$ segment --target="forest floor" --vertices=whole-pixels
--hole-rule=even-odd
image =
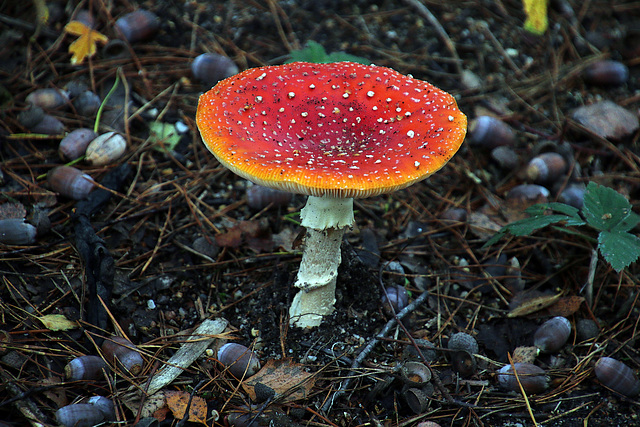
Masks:
[[[51,2],[47,24],[38,27],[37,2],[5,5],[0,15],[0,232],[17,238],[0,246],[0,425],[55,425],[55,410],[98,394],[114,401],[118,425],[177,425],[188,405],[191,425],[247,425],[257,413],[256,425],[356,426],[363,425],[405,426],[428,420],[443,426],[593,426],[640,425],[638,402],[614,391],[594,375],[594,364],[605,355],[639,371],[640,270],[635,263],[617,273],[596,249],[595,232],[561,224],[520,238],[508,235],[487,248],[484,244],[503,225],[525,217],[524,209],[535,202],[562,201],[580,207],[587,182],[608,186],[628,198],[637,213],[640,196],[640,157],[637,119],[640,106],[640,2],[553,0],[549,6],[549,28],[539,37],[524,30],[525,14],[519,0],[423,2],[442,28],[440,32],[417,2],[353,0],[121,1]],[[190,64],[201,53],[214,52],[230,58],[240,69],[284,63],[313,40],[329,52],[345,52],[429,82],[453,95],[470,121],[489,115],[511,129],[497,141],[474,130],[450,162],[430,178],[398,192],[355,201],[356,224],[344,234],[335,312],[311,332],[289,327],[288,315],[304,241],[298,215],[306,197],[265,194],[219,164],[203,144],[195,122],[198,97],[212,86],[193,76]],[[82,161],[73,165],[99,184],[86,201],[64,197],[46,175],[62,164],[57,147],[66,132],[95,126],[97,111],[75,102],[83,91],[94,92],[101,102],[112,91],[98,122],[98,133],[118,131],[126,142],[126,153],[101,166]],[[573,327],[565,345],[532,361],[549,376],[548,387],[538,393],[500,388],[496,372],[513,359],[515,349],[533,345],[536,328],[555,315],[567,318]],[[227,329],[215,332],[210,348],[152,397],[143,392],[192,332],[208,320],[223,319]],[[240,383],[217,359],[215,349],[228,338],[251,348],[266,369]],[[426,400],[415,403],[416,392],[400,374],[418,338],[436,346],[428,365],[436,378],[420,388]],[[108,37],[108,44],[98,42],[96,54],[72,66],[69,45],[78,38],[63,30],[70,21],[86,18],[89,11],[92,28]],[[118,40],[115,20],[141,7],[156,14],[160,25],[131,43]],[[126,372],[99,348],[112,335],[126,336],[144,356],[140,372]],[[64,365],[79,355],[100,355],[110,367],[95,380],[65,380]],[[397,324],[382,307],[383,288],[401,285],[418,304]],[[34,113],[26,96],[45,87],[70,91],[70,100]],[[528,162],[542,153],[560,153],[562,165],[553,164],[548,180],[528,175]],[[471,335],[479,344],[472,354],[448,350],[449,338],[460,331]],[[577,108],[611,100],[606,112],[574,114]],[[610,73],[592,73],[605,60],[618,61]],[[159,135],[158,122],[178,136]],[[626,373],[627,386],[633,388],[638,380]]]

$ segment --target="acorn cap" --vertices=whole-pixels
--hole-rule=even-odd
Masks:
[[[314,196],[340,198],[363,198],[399,190],[427,177],[442,167],[457,152],[466,134],[467,118],[458,108],[452,96],[428,83],[399,73],[389,68],[345,62],[320,64],[298,62],[284,65],[250,69],[221,81],[212,89],[200,97],[196,121],[205,144],[221,163],[240,176],[263,186]]]

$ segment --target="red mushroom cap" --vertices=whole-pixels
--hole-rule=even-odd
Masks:
[[[315,196],[364,198],[401,189],[427,177],[442,167],[458,150],[466,134],[467,120],[452,96],[428,83],[399,73],[389,68],[346,62],[323,64],[299,63],[250,69],[222,81],[200,97],[196,120],[204,142],[221,163],[242,177],[268,187]]]

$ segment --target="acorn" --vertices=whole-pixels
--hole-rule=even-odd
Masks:
[[[28,95],[25,100],[26,102],[44,109],[54,109],[66,105],[70,99],[67,91],[54,88],[46,88],[44,89],[38,89]]]
[[[403,309],[408,305],[408,301],[409,297],[406,289],[402,286],[392,286],[385,288],[386,294],[383,293],[382,298],[381,297],[383,309],[387,315],[392,316],[394,312],[397,313]]]
[[[118,336],[113,336],[104,340],[101,349],[106,359],[111,363],[117,363],[133,375],[139,374],[143,370],[144,361],[141,354],[136,350],[136,346],[126,339]]]
[[[435,422],[431,421],[424,421],[417,424],[416,427],[441,427],[441,425]]]
[[[27,129],[31,129],[40,123],[43,119],[45,115],[44,111],[42,108],[32,105],[29,108],[19,113],[17,118],[19,123]]]
[[[115,132],[107,132],[94,139],[87,147],[85,160],[95,166],[107,165],[112,163],[123,155],[127,146],[125,138],[121,135]]]
[[[66,427],[92,427],[101,423],[106,419],[102,411],[95,405],[86,403],[84,404],[73,404],[62,407],[56,411],[55,416],[58,423]]]
[[[509,171],[514,170],[520,163],[520,159],[518,155],[515,150],[511,147],[507,146],[499,146],[492,149],[491,153],[491,157],[497,164],[501,169]]]
[[[153,38],[160,28],[160,19],[153,13],[147,10],[139,9],[135,11],[124,15],[116,20],[115,28],[119,35],[123,37],[131,43],[148,40]]]
[[[534,334],[534,345],[539,348],[542,352],[547,353],[556,352],[565,345],[572,331],[571,323],[566,318],[558,316],[544,322],[536,331]]]
[[[634,371],[625,364],[615,359],[608,357],[603,357],[595,364],[595,373],[599,381],[605,386],[627,397],[636,397],[640,392],[640,382],[634,373]]]
[[[213,86],[221,80],[236,74],[239,72],[237,65],[228,57],[214,53],[204,53],[195,58],[190,66],[194,77],[209,87]]]
[[[103,371],[107,366],[106,362],[101,357],[93,355],[87,355],[73,358],[65,367],[65,374],[68,379],[73,381],[82,380],[92,380],[101,378],[103,375]]]
[[[431,381],[432,373],[430,369],[424,364],[420,362],[413,361],[409,361],[404,364],[400,370],[401,377],[404,382],[409,385],[415,387],[420,387]]]
[[[471,145],[480,146],[488,149],[492,149],[498,146],[507,146],[514,145],[516,138],[513,129],[508,125],[499,119],[491,116],[479,116],[471,121],[468,128],[469,132],[469,142]]]
[[[26,223],[24,218],[8,218],[0,220],[0,243],[8,245],[29,245],[36,242],[37,230],[32,224]]]
[[[584,202],[584,198],[586,190],[583,184],[570,184],[561,192],[558,198],[559,201],[566,204],[578,209],[582,209]]]
[[[576,332],[578,343],[587,340],[592,339],[598,336],[599,332],[599,326],[594,320],[590,319],[579,319],[576,323]]]
[[[100,107],[102,101],[98,95],[91,91],[88,90],[83,92],[73,99],[72,103],[77,112],[80,116],[87,117],[91,117],[97,112]]]
[[[546,152],[534,157],[529,163],[525,172],[528,179],[538,184],[551,183],[559,179],[567,171],[567,163],[563,156],[554,152]]]
[[[249,377],[258,372],[260,368],[260,362],[256,354],[244,345],[233,343],[226,343],[218,350],[218,359],[224,366],[228,368],[229,372],[238,378]]]
[[[67,135],[60,143],[58,150],[60,157],[64,160],[75,160],[84,155],[90,142],[98,136],[93,130],[86,128],[80,128],[74,130]]]
[[[515,371],[518,375],[518,378],[523,388],[527,394],[535,394],[543,392],[549,387],[549,379],[544,370],[536,365],[525,363],[514,363]],[[497,376],[499,385],[503,388],[511,391],[520,392],[520,387],[513,372],[511,365],[506,365],[500,369]]]
[[[95,184],[92,178],[78,169],[70,166],[60,166],[51,170],[47,175],[47,182],[52,190],[66,197],[76,200],[81,200],[86,198],[93,189]]]
[[[547,202],[551,192],[546,188],[542,186],[533,184],[522,184],[514,187],[507,193],[506,197],[509,202],[519,205],[529,206],[535,203],[542,203]]]
[[[130,52],[128,44],[124,41],[119,39],[111,39],[103,46],[102,51],[105,58],[112,59],[128,58],[130,56]]]
[[[428,394],[424,391],[418,388],[409,388],[402,393],[405,400],[410,409],[417,415],[423,413],[428,408],[429,402],[429,398]]]
[[[621,85],[627,82],[629,78],[629,71],[628,67],[619,61],[609,60],[601,60],[592,63],[584,69],[583,75],[585,82],[593,84],[607,86],[616,86]]]
[[[29,130],[35,133],[51,135],[56,135],[64,133],[65,127],[61,121],[54,117],[47,114],[44,114],[41,121],[35,125],[30,127]]]
[[[472,336],[464,332],[460,332],[452,335],[448,342],[448,348],[451,350],[463,350],[468,352],[472,354],[477,354],[479,351],[479,347],[476,339]]]
[[[267,207],[287,206],[290,202],[292,198],[292,193],[274,189],[255,184],[247,187],[246,194],[247,204],[251,209],[261,210]]]
[[[114,421],[116,418],[115,406],[112,400],[107,398],[103,396],[92,396],[88,401],[89,404],[93,405],[101,411],[106,421]]]

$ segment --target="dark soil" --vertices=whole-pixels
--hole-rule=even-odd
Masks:
[[[5,3],[0,16],[0,163],[0,220],[22,218],[39,228],[34,243],[0,245],[0,322],[7,346],[0,346],[0,419],[8,425],[55,425],[55,410],[98,394],[114,400],[120,425],[134,425],[147,413],[132,395],[177,351],[185,336],[206,319],[225,318],[236,341],[253,348],[262,362],[285,360],[315,375],[307,395],[289,399],[281,388],[269,403],[252,402],[246,389],[217,361],[215,352],[205,354],[164,390],[184,392],[207,400],[206,425],[249,425],[227,418],[235,412],[261,412],[258,425],[413,425],[429,419],[443,426],[638,425],[638,402],[606,388],[593,374],[594,363],[602,356],[617,358],[638,372],[639,269],[636,263],[617,274],[600,255],[594,265],[591,241],[549,228],[524,238],[505,238],[487,249],[482,246],[499,227],[525,216],[522,211],[540,197],[508,198],[509,189],[530,181],[524,172],[528,161],[541,152],[559,152],[569,164],[565,172],[543,185],[551,192],[544,200],[557,201],[565,188],[594,181],[624,194],[637,209],[640,192],[640,163],[637,126],[615,137],[586,131],[570,117],[574,108],[610,99],[637,117],[640,106],[640,3],[551,1],[548,30],[540,37],[523,30],[525,14],[519,1],[461,1],[425,3],[446,32],[459,60],[420,10],[409,2],[360,0],[184,2],[97,2],[46,2],[51,12],[46,26],[36,28],[36,3]],[[453,94],[470,120],[483,115],[496,116],[515,130],[507,163],[496,160],[493,141],[466,142],[452,160],[434,176],[397,193],[356,201],[356,225],[345,233],[335,312],[311,332],[289,327],[288,312],[304,240],[297,213],[306,203],[302,195],[253,209],[247,202],[248,183],[221,166],[203,145],[194,120],[198,96],[209,88],[191,75],[191,60],[205,51],[229,56],[241,69],[285,63],[289,54],[313,39],[330,52],[343,51],[427,81]],[[68,89],[81,84],[104,99],[118,75],[121,80],[101,118],[99,133],[115,129],[127,139],[126,154],[104,166],[75,165],[102,185],[86,200],[77,202],[53,191],[43,176],[64,162],[58,156],[59,131],[46,137],[29,126],[27,95],[40,88]],[[520,347],[533,345],[533,333],[542,322],[562,314],[574,326],[568,341],[560,350],[537,357],[535,363],[550,376],[550,387],[538,395],[500,389],[496,373]],[[81,11],[92,11],[94,29],[116,40],[115,19],[141,7],[158,15],[161,27],[147,39],[102,50],[79,65],[71,65],[67,46],[76,38],[62,29]],[[98,353],[98,345],[110,335],[125,335],[144,352],[145,366],[139,375],[128,375],[112,365],[104,380],[64,381],[63,367],[74,356]],[[437,380],[421,414],[416,414],[406,402],[407,390],[398,373],[412,345],[411,338],[429,340],[437,349],[430,363]],[[404,285],[413,301],[428,291],[428,296],[382,339],[355,370],[348,368],[390,320],[381,301],[384,286]],[[456,354],[446,349],[450,337],[457,332],[468,332],[479,342],[476,365],[464,378],[454,367]],[[630,75],[621,85],[585,79],[586,66],[607,58],[626,64]],[[186,126],[176,146],[168,152],[155,149],[148,125],[155,120]],[[45,112],[61,121],[65,133],[81,127],[93,128],[97,113],[83,114],[69,102]],[[508,313],[532,297],[549,298],[560,293],[561,299],[514,317]],[[67,331],[46,327],[38,318],[56,313],[79,323]],[[177,425],[181,417],[160,403],[154,415],[162,425]],[[575,333],[575,325],[586,318],[595,321],[599,331],[587,339]],[[329,407],[326,403],[350,375],[348,390]],[[592,282],[595,295],[585,299],[584,284]],[[520,267],[507,269],[514,257]]]

